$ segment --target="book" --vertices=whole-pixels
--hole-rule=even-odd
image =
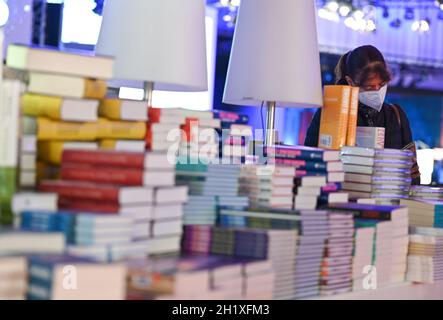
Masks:
[[[36,256],[31,258],[29,262],[29,277],[28,298],[34,300],[123,300],[125,296],[126,268],[122,263],[98,263],[90,259],[61,255],[55,256]],[[71,283],[72,287],[66,285],[65,277],[75,271],[76,279],[76,283]]]
[[[60,165],[62,158],[63,151],[72,149],[73,150],[97,150],[99,145],[95,142],[86,142],[64,141],[60,141],[48,140],[46,141],[38,141],[38,159],[54,165]]]
[[[320,148],[333,149],[339,149],[346,144],[346,139],[348,122],[349,106],[351,94],[351,86],[324,86],[324,103],[321,114],[318,145]]]
[[[59,254],[63,252],[65,248],[65,237],[63,233],[55,232],[39,232],[17,231],[5,231],[0,229],[0,255],[9,255],[32,254],[39,254],[43,253],[48,254]]]
[[[359,100],[358,101],[359,93],[359,88],[357,87],[352,87],[351,90],[349,109],[348,124],[347,130],[346,145],[348,146],[352,146],[356,145],[357,125],[357,120]]]
[[[64,75],[44,73],[30,72],[29,77],[28,92],[41,95],[56,96],[67,98],[88,99],[101,99],[105,97],[107,90],[107,86],[106,82],[102,80],[88,79]]]
[[[107,201],[111,203],[124,204],[148,203],[152,201],[153,194],[151,189],[143,187],[127,187],[102,184],[97,184],[79,181],[45,180],[40,183],[37,190],[44,192],[52,192],[69,199],[78,199],[102,201]]]
[[[108,120],[104,118],[100,118],[98,123],[97,138],[126,139],[144,139],[146,135],[146,126],[145,122],[141,121],[114,121]]]
[[[98,101],[94,100],[74,99],[64,99],[64,98],[30,94],[29,93],[22,96],[21,101],[22,112],[27,116],[40,117],[47,117],[56,120],[93,122],[97,120]]]
[[[146,148],[146,145],[145,140],[131,140],[111,139],[103,139],[99,141],[99,147],[102,149],[106,149],[120,151],[125,151],[144,152]]]
[[[300,146],[279,146],[264,147],[264,154],[270,157],[281,158],[294,159],[298,159],[310,161],[322,161],[326,162],[331,161],[340,161],[340,151],[332,150],[326,150],[319,148]]]
[[[31,210],[39,210],[50,211],[54,212],[57,211],[57,202],[58,198],[56,193],[46,193],[24,192],[20,192],[13,195],[12,207],[15,214],[18,214],[24,211]]]
[[[7,52],[6,65],[11,68],[30,71],[53,73],[59,73],[91,78],[106,79],[111,79],[113,70],[113,58],[102,56],[95,56],[83,54],[76,54],[57,50],[38,47],[31,47],[23,45],[8,45]]]
[[[147,121],[148,117],[148,106],[146,102],[129,100],[113,99],[108,98],[101,100],[99,108],[99,116],[114,120],[141,121]]]
[[[55,121],[45,118],[40,118],[40,116],[37,120],[37,128],[38,126],[37,139],[40,140],[62,140],[85,141],[94,141],[97,137],[97,124],[93,122],[87,122],[83,123],[77,122],[61,122]]]
[[[385,127],[357,127],[356,136],[356,146],[360,147],[369,148],[382,149],[384,148],[385,134]]]
[[[175,172],[172,170],[149,170],[131,169],[89,165],[85,164],[77,164],[63,163],[61,168],[60,177],[65,180],[84,181],[99,183],[133,186],[173,186],[175,179]]]
[[[24,153],[36,153],[37,151],[37,137],[34,135],[22,135],[21,139],[21,152]]]
[[[100,166],[111,166],[127,168],[144,169],[171,169],[175,168],[175,163],[168,161],[167,154],[159,152],[127,152],[119,151],[97,150],[96,151],[90,150],[64,150],[62,157],[62,161],[65,163],[71,163],[86,164]]]

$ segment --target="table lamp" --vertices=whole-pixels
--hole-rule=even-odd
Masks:
[[[135,80],[144,82],[145,99],[150,107],[152,103],[152,93],[154,89],[170,91],[207,91],[206,51],[205,32],[205,0],[107,0],[104,5],[103,20],[96,49],[96,53],[115,57],[114,72],[114,79],[123,80]]]
[[[259,107],[266,103],[267,109],[267,126],[265,142],[268,146],[274,144],[274,116],[276,107],[297,107],[301,108],[322,107],[322,95],[320,61],[317,39],[315,0],[242,0],[239,9],[234,35],[224,93],[223,102],[229,104]]]

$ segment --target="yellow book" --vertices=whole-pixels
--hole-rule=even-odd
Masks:
[[[98,128],[98,122],[87,122],[83,123],[69,122],[54,121],[49,119],[41,117],[37,119],[37,140],[60,140],[89,141],[96,140],[97,136]]]
[[[351,93],[351,86],[335,85],[324,86],[324,103],[321,113],[319,136],[318,147],[328,149],[339,149],[346,144],[348,118],[349,114],[349,104]]]
[[[116,99],[104,99],[100,102],[99,111],[99,116],[113,120],[145,121],[148,119],[148,106],[147,102],[143,101],[126,100]]]
[[[70,149],[93,150],[98,149],[98,143],[94,142],[88,142],[66,141],[56,141],[50,140],[48,141],[39,141],[38,146],[38,159],[45,162],[56,165],[60,165],[62,157],[63,150]]]
[[[74,121],[97,121],[98,105],[98,100],[71,99],[67,98],[66,99],[59,97],[34,94],[27,93],[21,97],[21,107],[24,115],[36,117],[45,117],[57,120]]]
[[[102,99],[106,96],[107,92],[107,85],[106,81],[93,79],[85,79],[85,84],[84,97],[90,99]]]
[[[145,122],[121,121],[113,121],[102,118],[100,118],[99,121],[97,134],[99,139],[144,139],[146,135],[147,125]]]
[[[349,109],[348,123],[346,143],[347,146],[355,146],[356,142],[357,120],[359,100],[359,87],[352,87],[351,89],[351,93]]]
[[[110,149],[114,150],[115,149],[117,144],[117,140],[113,139],[103,139],[99,141],[99,147],[102,149]]]
[[[36,175],[37,185],[40,181],[45,180],[52,180],[59,179],[60,168],[56,166],[54,166],[42,161],[38,161],[36,165],[37,167],[36,171]]]

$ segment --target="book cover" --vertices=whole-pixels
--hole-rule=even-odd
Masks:
[[[356,134],[356,146],[361,147],[367,148],[382,149],[384,148],[385,134],[385,127],[357,127]]]
[[[324,86],[324,105],[322,109],[320,123],[318,147],[322,148],[331,149],[339,149],[346,144],[349,109],[349,104],[351,93],[351,86]]]
[[[37,120],[37,124],[38,128],[37,137],[38,140],[62,140],[85,141],[94,141],[97,137],[97,123],[93,122],[80,123],[72,122],[65,122],[55,121],[45,118],[39,117]]]
[[[352,87],[351,90],[349,109],[348,124],[347,130],[346,145],[349,146],[354,146],[356,143],[357,121],[358,110],[359,100],[358,101],[359,93],[359,87]]]

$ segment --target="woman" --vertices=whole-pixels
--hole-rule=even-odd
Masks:
[[[416,154],[415,146],[413,142],[409,122],[405,113],[399,106],[386,103],[385,98],[388,84],[390,80],[390,74],[383,56],[379,50],[372,46],[368,45],[359,47],[347,53],[341,57],[335,71],[336,75],[336,84],[356,86],[360,88],[357,126],[385,127],[385,148],[404,149],[411,149]],[[314,116],[306,135],[305,145],[310,146],[317,146],[318,143],[321,109],[318,109]],[[420,184],[420,175],[415,157],[411,170],[412,184]]]

